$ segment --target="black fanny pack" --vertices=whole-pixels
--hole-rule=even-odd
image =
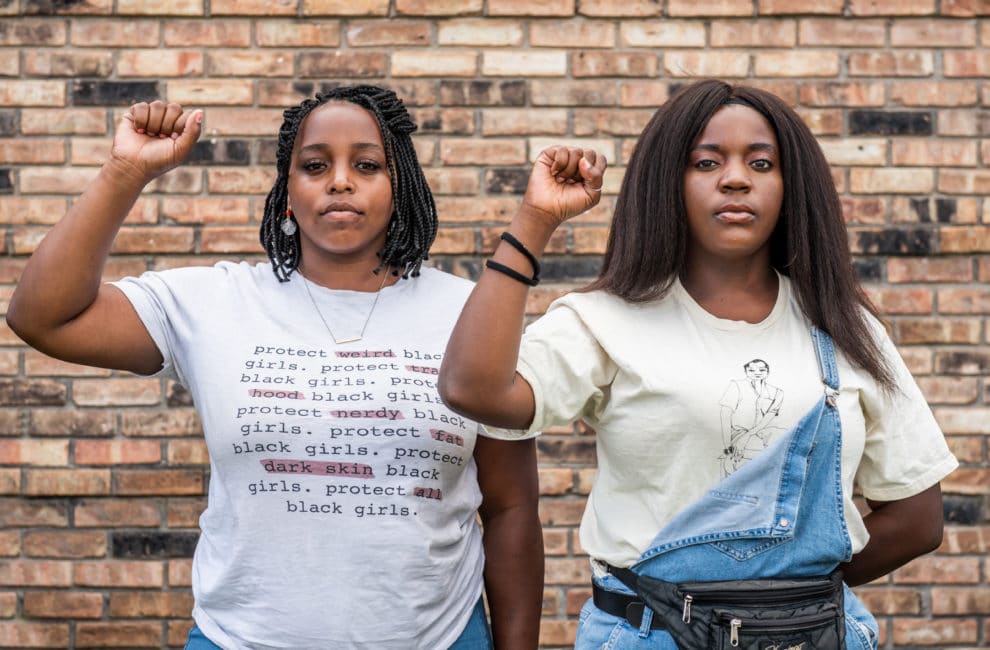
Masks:
[[[765,650],[772,647],[781,650],[839,650],[844,648],[845,631],[842,574],[837,570],[826,577],[741,580],[706,582],[673,583],[637,574],[627,569],[609,567],[611,573],[637,594],[662,622],[681,650],[703,650],[722,649]]]

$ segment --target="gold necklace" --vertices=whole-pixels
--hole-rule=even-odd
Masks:
[[[336,345],[345,344],[362,340],[371,317],[376,307],[388,274],[387,268],[380,271],[382,275],[382,281],[377,291],[376,291],[374,300],[358,336],[342,339],[337,339],[327,321],[323,315],[314,298],[309,287],[310,281],[300,274],[303,280],[303,285],[319,317]]]

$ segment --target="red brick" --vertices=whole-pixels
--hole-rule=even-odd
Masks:
[[[829,45],[835,46],[882,47],[885,41],[886,31],[884,22],[880,20],[852,20],[845,18],[827,19],[823,18],[801,20],[799,24],[799,43],[805,46],[810,45],[814,46]]]
[[[68,363],[54,359],[34,350],[26,350],[24,354],[24,366],[25,374],[31,376],[69,376],[78,377],[109,376],[111,371],[104,369]]]
[[[581,500],[564,500],[542,501],[540,504],[540,513],[541,521],[544,526],[555,526],[576,525],[580,522],[584,509],[585,503],[583,499]]]
[[[850,12],[854,15],[930,15],[935,13],[935,0],[850,0]]]
[[[167,197],[162,200],[162,215],[166,218],[182,224],[245,223],[249,220],[249,204],[247,199],[232,197]]]
[[[81,648],[156,648],[161,647],[162,639],[162,631],[160,622],[140,622],[129,623],[107,622],[81,622],[76,624],[76,647]],[[218,0],[213,0],[213,6],[217,4]]]
[[[303,0],[303,15],[310,16],[321,16],[325,15],[338,16],[386,16],[389,11],[389,0]]]
[[[483,7],[483,0],[462,0],[458,2],[450,2],[450,0],[396,0],[395,10],[397,14],[402,15],[458,16],[463,15],[480,14]]]
[[[13,618],[17,611],[17,593],[13,592],[0,592],[0,618]]]
[[[800,98],[803,104],[815,106],[883,106],[885,102],[885,93],[884,84],[877,82],[816,82],[801,85]]]
[[[67,561],[13,560],[15,561],[0,561],[0,585],[7,586],[48,587],[62,587],[71,585],[71,577],[72,563]]]
[[[981,169],[967,170],[958,170],[944,169],[939,171],[939,177],[938,188],[940,192],[951,194],[985,194],[990,193],[990,170]]]
[[[8,469],[0,469],[0,494],[11,495],[16,495],[20,493],[21,489],[21,476],[19,468],[10,468]]]
[[[448,230],[441,230],[438,235],[431,249],[431,254],[470,254],[475,252],[474,234],[471,230],[458,230],[454,231]]]
[[[651,110],[591,109],[586,110],[578,109],[574,111],[573,126],[574,135],[579,136],[610,135],[623,135],[638,136],[653,114]],[[615,167],[611,165],[606,176],[612,176]]]
[[[24,616],[28,618],[100,618],[103,613],[103,596],[98,593],[78,593],[62,591],[29,591],[24,593]]]
[[[545,565],[545,582],[549,585],[587,585],[591,579],[591,570],[589,561],[585,558],[547,558]]]
[[[582,0],[579,6],[578,14],[596,17],[615,16],[613,17],[645,17],[658,16],[661,11],[661,4],[653,0]]]
[[[130,14],[159,16],[164,15],[188,15],[196,16],[204,14],[204,0],[157,0],[149,2],[148,0],[117,0],[116,8],[116,14]]]
[[[161,400],[161,392],[159,379],[121,378],[108,379],[76,380],[73,386],[73,401],[77,404],[83,406],[129,406],[158,404]]]
[[[796,21],[787,19],[783,20],[751,19],[740,19],[738,20],[712,20],[711,25],[711,44],[716,47],[794,47],[796,43]]]
[[[74,453],[75,462],[79,465],[115,465],[138,464],[157,464],[161,459],[161,446],[159,442],[151,440],[81,440],[75,442]]]
[[[12,530],[14,531],[0,531],[0,557],[15,557],[20,555],[22,549],[20,531]],[[0,606],[1,611],[4,606]]]
[[[478,72],[478,56],[475,51],[455,50],[436,51],[432,50],[394,50],[391,54],[391,72],[393,76],[400,77],[472,77]]]
[[[240,80],[214,80],[192,79],[190,80],[171,80],[164,82],[167,97],[169,101],[196,107],[215,105],[248,105],[253,103],[253,94],[251,86]],[[204,123],[209,132],[211,125],[207,119]]]
[[[976,87],[969,82],[943,81],[945,82],[927,81],[910,82],[906,81],[896,81],[891,83],[891,101],[895,104],[900,104],[904,106],[971,106],[977,104],[977,94]]]
[[[113,5],[112,0],[81,0],[70,4],[57,5],[54,7],[49,6],[48,12],[57,15],[77,15],[81,16],[90,15],[107,15],[111,13]],[[30,4],[25,3],[27,10],[31,11]],[[40,7],[33,11],[39,11]]]
[[[217,77],[225,77],[232,76],[241,77],[292,76],[294,67],[293,53],[288,51],[254,51],[222,50],[207,53],[207,63],[206,67],[209,75]]]
[[[753,6],[751,0],[710,0],[704,3],[700,3],[695,0],[668,0],[667,10],[670,16],[748,16],[752,15]]]
[[[632,21],[621,23],[620,28],[620,41],[622,45],[629,47],[646,47],[650,48],[671,47],[705,47],[705,24],[700,21]]]
[[[128,499],[124,500],[110,499],[97,499],[95,500],[81,500],[74,507],[74,522],[77,527],[111,528],[116,527],[126,528],[135,527],[158,527],[161,523],[160,507],[156,501],[149,499]]]
[[[969,614],[973,615],[990,613],[990,588],[984,587],[961,587],[951,588],[940,587],[932,589],[932,615],[964,615]]]
[[[299,4],[299,0],[211,0],[210,9],[213,16],[226,15],[275,16],[293,16],[297,14]]]
[[[84,50],[30,50],[25,52],[24,61],[24,70],[29,76],[48,77],[109,77],[113,67],[113,53],[108,51],[104,52],[96,52]]]
[[[106,111],[102,109],[73,108],[63,109],[22,109],[20,115],[21,133],[28,135],[75,135],[99,135],[108,133],[108,125]]]
[[[608,48],[616,46],[616,28],[611,22],[590,20],[585,20],[580,22],[560,21],[534,22],[529,25],[529,44],[534,47],[569,47],[576,42],[582,43],[582,48]]]
[[[576,639],[578,621],[552,620],[543,619],[540,623],[539,643],[541,647],[548,646],[564,646],[573,647]]]
[[[976,45],[976,31],[974,23],[947,19],[927,19],[899,20],[892,24],[890,34],[890,43],[895,47],[972,47]]]
[[[209,456],[205,441],[199,440],[172,440],[167,443],[166,461],[170,466],[183,465],[208,465],[209,461]],[[157,445],[157,442],[149,441],[147,442]],[[472,234],[468,231],[468,235]]]
[[[844,0],[758,0],[758,14],[763,15],[792,14],[819,14],[842,15]]]
[[[614,83],[609,81],[589,80],[580,81],[539,79],[530,82],[530,100],[533,106],[561,106],[588,105],[593,106],[614,105]]]
[[[163,40],[165,45],[169,47],[249,47],[251,42],[251,22],[247,20],[230,20],[215,18],[205,21],[164,21],[163,26]],[[260,24],[271,23],[276,23],[276,21],[266,21]],[[259,46],[265,44],[259,38]]]
[[[960,644],[972,644],[976,642],[978,630],[976,621],[956,618],[920,619],[905,618],[892,620],[894,644],[907,645],[942,646]]]
[[[444,164],[455,165],[475,164],[479,160],[485,160],[487,165],[518,165],[527,163],[525,142],[517,139],[503,140],[490,139],[486,140],[472,139],[447,138],[441,144],[440,156]]]
[[[30,532],[26,533],[23,541],[25,554],[29,557],[42,558],[65,558],[72,559],[105,557],[107,549],[107,541],[106,534],[102,532],[53,531],[55,532]]]
[[[207,501],[205,497],[197,498],[168,498],[167,505],[166,523],[169,528],[197,528],[199,524],[199,518],[205,510],[207,506]]]
[[[949,167],[972,166],[977,165],[977,151],[975,142],[968,142],[951,140],[935,141],[924,139],[895,139],[892,144],[892,161],[894,165],[936,167],[944,166]]]
[[[112,413],[93,411],[33,411],[30,416],[29,431],[32,436],[94,436],[103,437],[112,435],[114,431],[114,419]]]
[[[941,404],[975,404],[979,396],[979,387],[975,378],[959,377],[922,377],[917,380],[927,402],[932,405]]]
[[[242,253],[261,252],[262,249],[258,239],[258,231],[256,227],[214,227],[202,230],[201,241],[201,251],[211,253]]]
[[[571,72],[574,77],[656,77],[658,69],[658,63],[657,56],[652,53],[639,53],[582,51],[571,54]]]
[[[168,562],[168,577],[167,582],[168,586],[177,587],[190,587],[191,583],[192,565],[191,560],[173,559]]]
[[[426,21],[406,20],[390,20],[386,22],[376,21],[349,21],[346,36],[349,45],[357,47],[379,46],[386,47],[426,45],[430,44],[430,23]],[[439,43],[443,44],[442,36],[444,23],[440,28],[441,39]]]
[[[934,69],[933,56],[931,52],[917,51],[872,51],[868,52],[853,52],[848,55],[848,68],[850,76],[932,76]]]
[[[68,525],[68,516],[65,502],[30,500],[9,498],[0,500],[0,525],[6,528],[21,527],[64,527]]]
[[[523,28],[517,21],[509,20],[475,19],[462,19],[441,22],[438,26],[437,41],[438,45],[451,46],[521,46],[523,39]],[[428,43],[429,39],[428,29],[426,29],[422,43]]]
[[[31,496],[73,496],[110,494],[110,470],[58,469],[35,469],[26,471],[25,494]]]
[[[665,53],[663,63],[664,72],[673,77],[745,77],[749,74],[750,58],[748,51],[722,50],[712,50],[710,51],[673,51]]]
[[[918,590],[910,589],[893,589],[861,588],[856,590],[857,595],[871,612],[876,616],[891,615],[922,615],[922,601],[921,594]]]
[[[61,198],[52,199],[48,198],[22,197],[5,197],[0,199],[0,224],[55,224],[64,214],[67,207],[65,199]],[[0,282],[12,282],[19,278],[20,271],[18,267],[15,275],[0,274]],[[17,263],[12,260],[8,260],[12,265]],[[12,266],[7,270],[14,270]]]
[[[901,319],[897,321],[898,341],[903,344],[936,343],[975,344],[979,343],[981,329],[979,319],[955,319],[943,318],[911,319]]]
[[[143,592],[124,591],[111,593],[109,599],[109,615],[114,618],[176,618],[190,615],[193,604],[192,594],[184,591],[180,592]]]
[[[568,468],[561,468],[545,467],[539,469],[539,476],[540,494],[544,496],[557,496],[566,494],[570,492],[574,485],[573,469]]]
[[[424,170],[424,174],[431,189],[434,194],[475,195],[480,191],[480,183],[476,171],[472,169],[450,168],[430,168]],[[443,234],[442,229],[438,236]]]
[[[931,314],[933,306],[933,293],[930,289],[922,288],[877,288],[867,292],[874,303],[879,307],[881,312],[887,314]]]
[[[79,194],[87,187],[98,174],[98,168],[81,168],[47,167],[38,166],[20,169],[20,188],[22,193],[29,194]]]
[[[207,186],[210,192],[222,194],[236,193],[241,194],[267,194],[275,182],[275,174],[274,169],[240,168],[231,169],[219,168],[212,168],[207,171]]]
[[[503,16],[507,15],[516,16],[575,16],[576,0],[487,0],[487,16]]]
[[[117,72],[120,77],[147,77],[152,70],[155,77],[172,77],[199,76],[203,74],[204,68],[204,58],[201,52],[185,50],[172,50],[158,48],[141,50],[126,50],[117,52]]]
[[[14,439],[6,440],[0,439],[0,464],[11,464],[31,466],[64,466],[68,464],[68,440],[42,440]]]
[[[167,411],[151,410],[127,410],[121,414],[121,431],[125,436],[134,437],[156,437],[197,436],[202,435],[202,426],[198,416],[193,409],[173,409]]]
[[[66,44],[66,22],[62,20],[23,18],[17,20],[11,20],[0,23],[0,46],[61,46]]]
[[[990,226],[974,226],[972,227],[940,227],[941,252],[948,253],[990,252]]]
[[[164,574],[161,562],[123,561],[108,561],[104,562],[82,561],[72,564],[72,583],[81,587],[113,587],[118,588],[129,587],[149,589],[162,586]]]
[[[70,148],[70,162],[74,165],[101,165],[109,159],[113,140],[105,137],[77,137],[68,140]]]
[[[122,469],[115,472],[115,494],[123,496],[172,495],[197,495],[203,493],[205,484],[202,470],[126,470]]]
[[[69,625],[64,623],[37,623],[14,621],[12,622],[0,622],[0,647],[51,648],[69,648]]]
[[[625,81],[621,83],[620,94],[620,102],[623,107],[647,107],[654,109],[664,103],[669,97],[667,84],[659,81]],[[623,162],[627,161],[627,157],[623,156]]]
[[[93,47],[155,47],[159,44],[160,34],[159,22],[151,20],[125,19],[104,19],[99,21],[81,20],[69,21],[70,31],[70,41],[74,46]]]
[[[263,136],[272,137],[276,136],[283,120],[281,112],[269,109],[212,108],[206,112],[205,124],[210,135],[217,136]],[[300,97],[293,103],[298,103]]]

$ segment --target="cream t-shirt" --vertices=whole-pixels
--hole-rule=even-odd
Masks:
[[[824,390],[808,321],[799,308],[788,278],[781,276],[777,301],[768,317],[757,324],[716,318],[698,305],[677,281],[663,299],[637,305],[603,292],[571,293],[554,302],[543,317],[528,327],[522,341],[518,371],[533,387],[536,409],[530,432],[566,424],[582,417],[597,433],[597,472],[580,528],[581,545],[593,558],[628,567],[644,552],[655,535],[671,517],[794,425],[821,397]],[[891,363],[899,391],[886,396],[871,376],[837,353],[840,388],[838,399],[843,438],[842,465],[845,516],[855,552],[864,548],[869,536],[852,499],[854,481],[868,499],[886,501],[906,498],[929,488],[958,466],[919,389],[880,323],[870,317],[881,346]]]

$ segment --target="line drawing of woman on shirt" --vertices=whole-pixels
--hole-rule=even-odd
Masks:
[[[723,453],[718,459],[721,463],[723,477],[727,476],[768,446],[773,436],[779,432],[785,431],[784,427],[770,426],[778,416],[783,402],[784,391],[766,381],[770,371],[768,362],[757,358],[742,365],[747,378],[731,380],[720,401],[722,430],[724,445]]]

